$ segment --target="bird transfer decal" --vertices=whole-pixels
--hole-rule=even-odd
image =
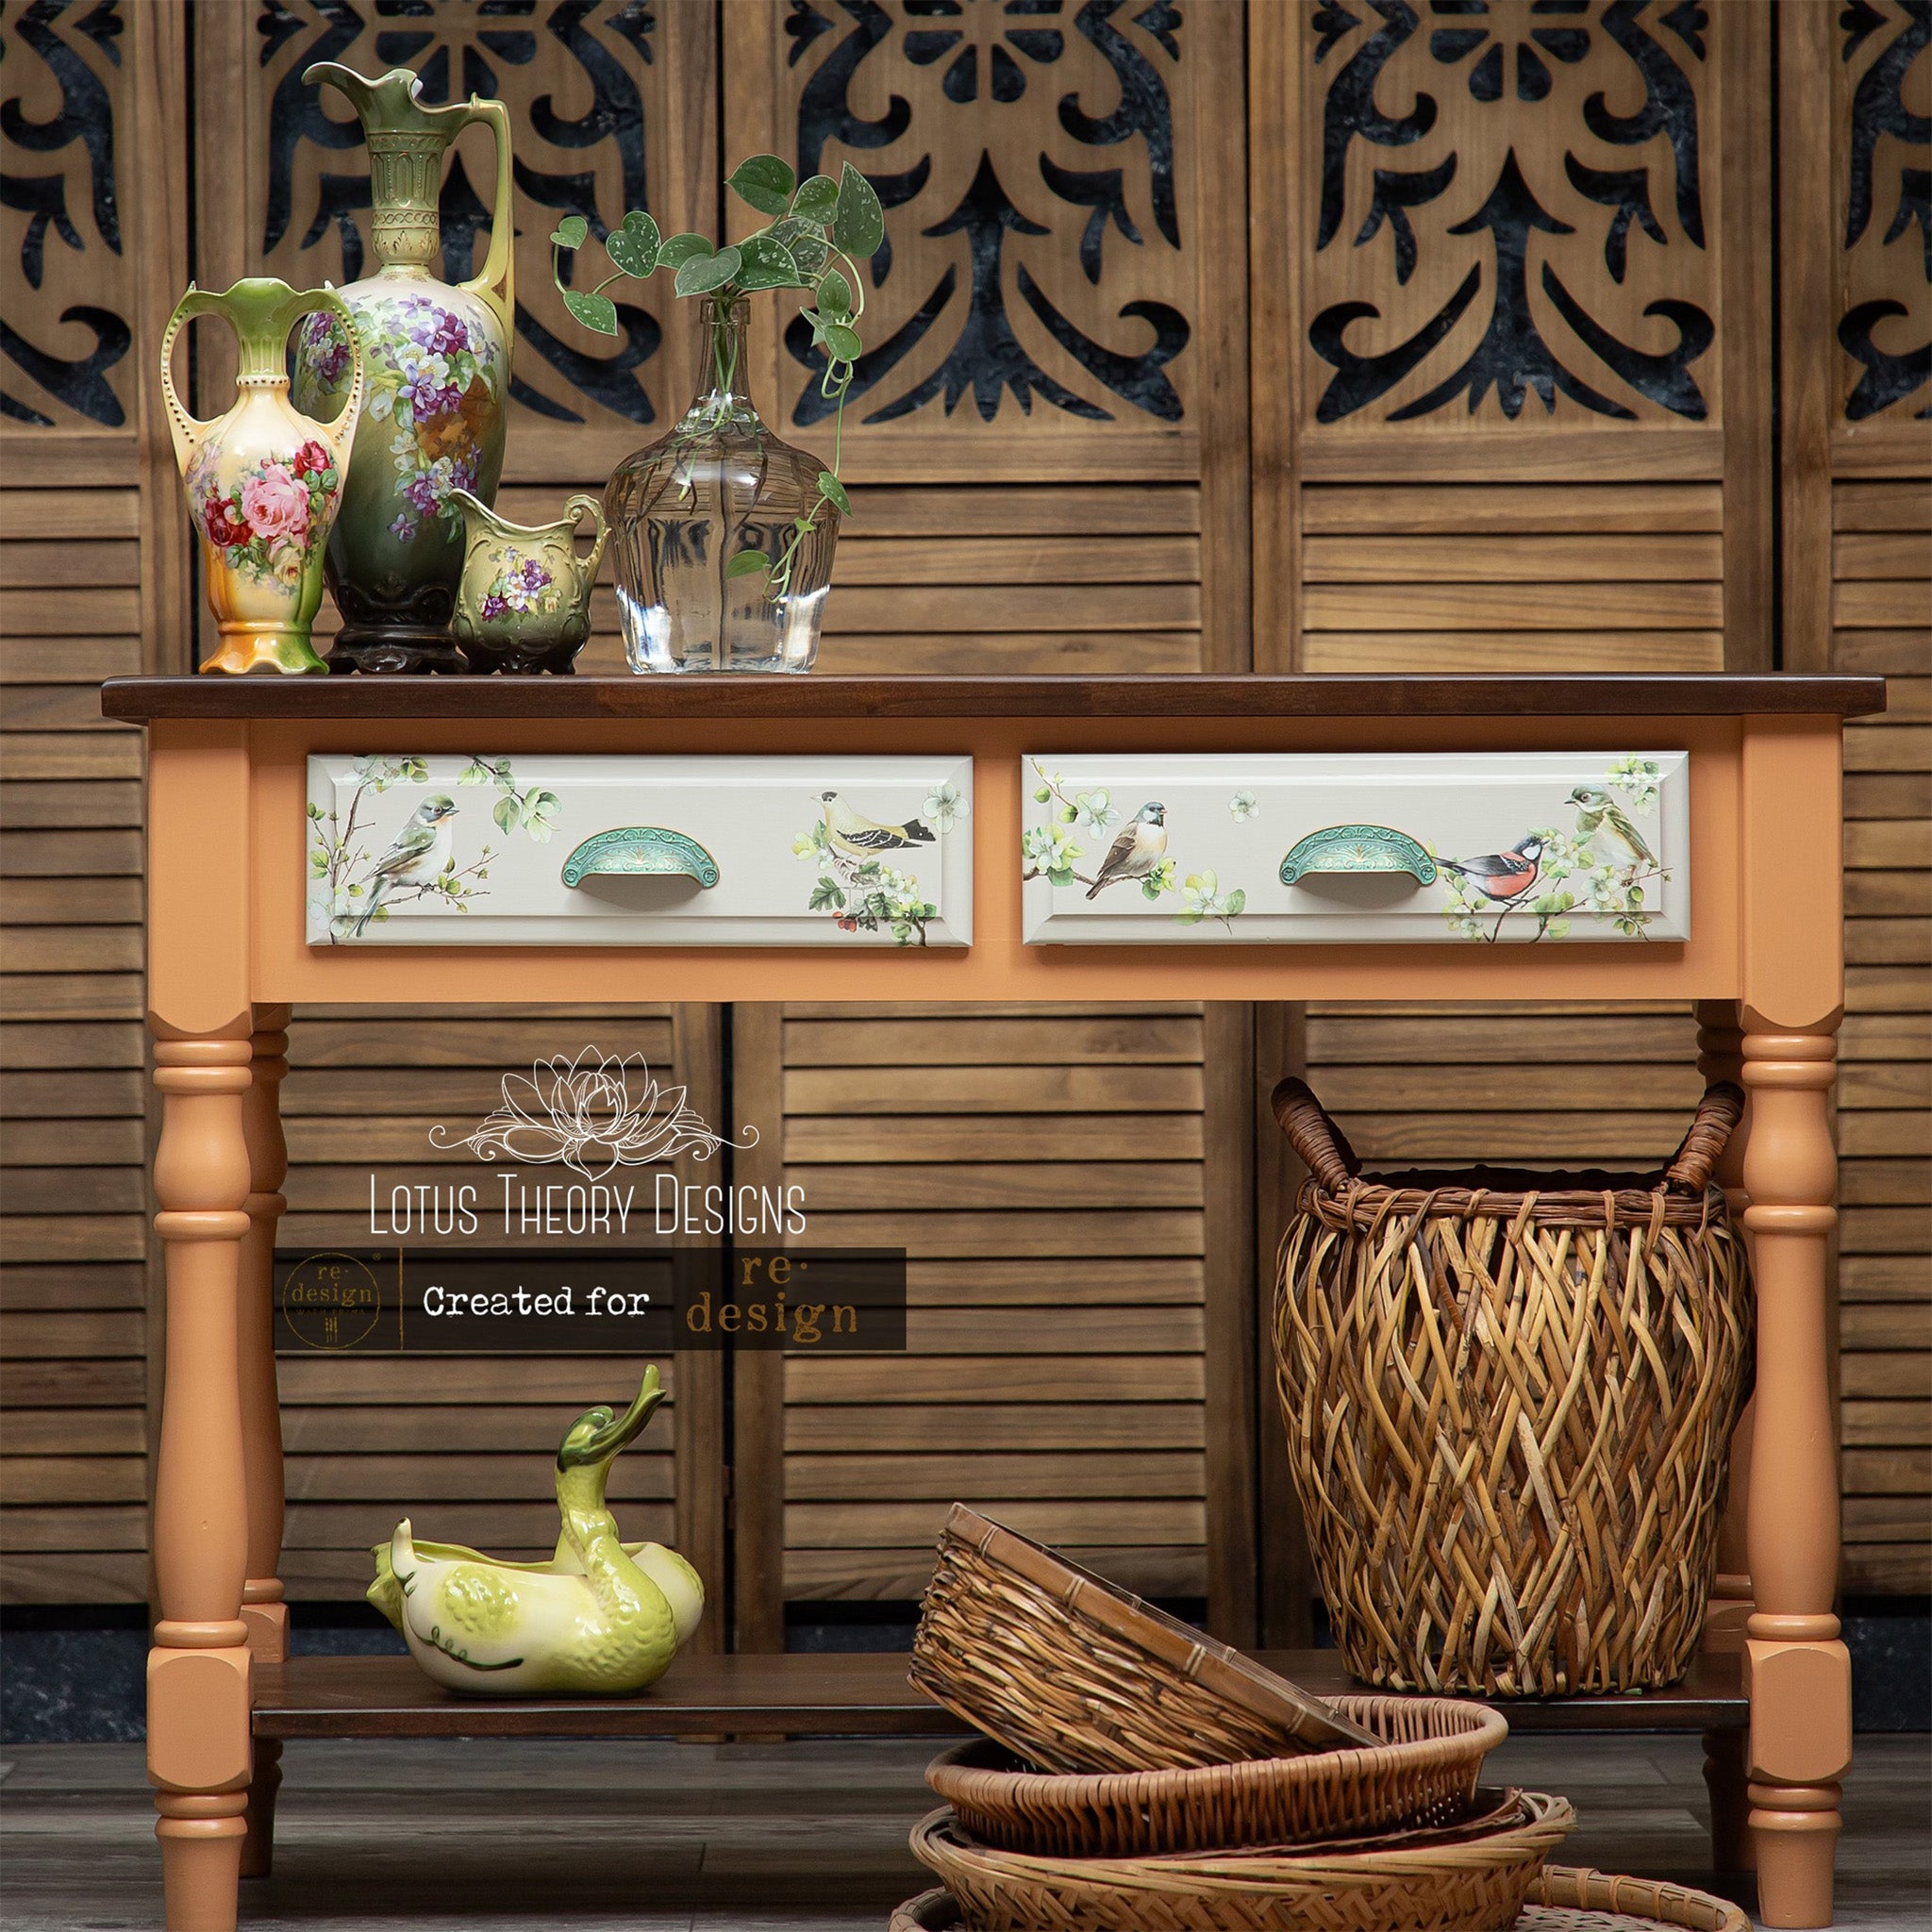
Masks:
[[[826,790],[817,796],[818,815],[810,828],[792,842],[795,855],[817,865],[808,903],[810,910],[828,912],[842,932],[889,932],[899,946],[926,946],[928,923],[939,916],[940,907],[926,897],[919,881],[889,861],[889,856],[934,844],[969,812],[966,799],[958,787],[946,782],[933,787],[918,814],[899,823],[881,822],[860,811],[836,791]]]
[[[1603,785],[1578,784],[1564,802],[1575,810],[1574,831],[1553,826],[1533,830],[1507,850],[1457,858],[1430,850],[1448,895],[1446,917],[1457,937],[1485,942],[1497,942],[1511,913],[1525,913],[1536,922],[1531,941],[1568,937],[1573,912],[1603,917],[1625,938],[1645,938],[1645,923],[1669,874],[1632,819],[1652,813],[1661,788],[1657,762],[1631,756],[1610,763]]]
[[[400,785],[427,787],[427,762],[420,757],[365,756],[353,761],[354,786],[343,808],[308,807],[311,841],[308,853],[311,909],[325,918],[331,944],[362,938],[372,924],[387,921],[393,908],[416,899],[438,897],[461,913],[485,895],[492,847],[487,841],[467,863],[458,863],[457,827],[463,806],[446,791],[426,792],[391,841],[378,850],[360,820],[364,800]],[[493,794],[487,815],[505,837],[525,832],[534,842],[547,842],[559,819],[561,803],[556,791],[538,786],[518,789],[509,758],[471,758],[456,779],[458,790],[488,788]]]
[[[1244,889],[1222,890],[1216,872],[1208,869],[1177,878],[1177,862],[1168,854],[1168,808],[1159,800],[1146,800],[1123,824],[1123,811],[1106,789],[1072,792],[1060,774],[1050,774],[1034,759],[1034,803],[1050,808],[1045,823],[1026,829],[1022,838],[1023,881],[1043,877],[1056,886],[1085,885],[1085,900],[1094,901],[1116,887],[1138,883],[1143,899],[1158,904],[1164,895],[1178,893],[1182,908],[1173,915],[1180,925],[1198,925],[1212,919],[1231,932],[1233,920],[1247,907]],[[1228,803],[1230,817],[1238,823],[1255,815],[1259,808],[1252,791],[1237,791]],[[1092,837],[1100,856],[1091,871],[1082,870],[1091,854],[1079,841],[1083,834]]]

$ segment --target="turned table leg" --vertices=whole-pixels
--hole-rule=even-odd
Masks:
[[[238,1342],[244,1479],[247,1500],[247,1569],[242,1613],[256,1661],[277,1664],[288,1657],[288,1613],[278,1574],[284,1515],[282,1448],[275,1353],[274,1256],[276,1228],[287,1203],[279,1191],[289,1164],[279,1112],[279,1086],[288,1070],[286,1055],[289,1007],[255,1008],[250,1086],[243,1098],[243,1128],[250,1164],[249,1227],[241,1248],[238,1319]],[[279,1744],[258,1743],[242,1863],[242,1876],[265,1876],[271,1870],[275,1800],[279,1782]]]
[[[249,1550],[238,1343],[239,1282],[252,1179],[242,1102],[253,1081],[247,1038],[157,1038],[155,1083],[163,1097],[161,1130],[155,1160],[156,1228],[164,1247],[166,1285],[165,1374],[154,1511],[154,1561],[161,1615],[154,1628],[147,1675],[149,1777],[156,1792],[169,1932],[233,1932],[250,1771],[250,1654],[241,1607]]]
[[[1753,1606],[1746,1626],[1745,1669],[1751,1709],[1748,1790],[1759,1879],[1759,1917],[1768,1927],[1822,1927],[1830,1924],[1840,1780],[1851,1757],[1851,1662],[1832,1609],[1840,1550],[1839,1483],[1827,1372],[1827,1241],[1835,1222],[1836,1160],[1825,1101],[1834,1074],[1836,1019],[1803,1033],[1755,1029],[1748,1011],[1741,1056],[1753,1121],[1743,1166],[1757,1304],[1757,1377],[1748,1535]]]

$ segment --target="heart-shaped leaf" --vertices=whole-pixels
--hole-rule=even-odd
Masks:
[[[741,261],[737,277],[741,287],[749,291],[803,285],[795,261],[787,248],[767,233],[752,237],[740,246]]]
[[[863,352],[862,340],[853,328],[841,323],[827,322],[823,328],[824,345],[835,361],[855,362]]]
[[[884,240],[883,214],[879,200],[870,182],[848,161],[842,165],[833,225],[833,240],[839,247],[855,259],[869,259]]]
[[[734,245],[727,245],[715,254],[688,259],[676,272],[675,291],[680,296],[712,291],[731,281],[741,267],[741,258],[740,249]]]
[[[607,236],[605,247],[613,264],[628,275],[641,279],[651,275],[658,264],[660,238],[658,223],[644,210],[633,210],[625,214],[622,226]]]
[[[676,270],[691,259],[712,254],[712,247],[708,238],[692,232],[684,232],[666,239],[658,245],[658,265]]]
[[[829,247],[823,234],[815,228],[808,225],[804,231],[786,243],[803,276],[811,276],[823,269],[829,256]]]
[[[814,175],[800,185],[791,205],[791,212],[799,218],[824,225],[834,221],[839,198],[839,184],[825,175]]]
[[[600,334],[616,337],[621,333],[615,307],[610,299],[601,294],[572,290],[562,291],[565,306],[579,323]]]
[[[780,216],[788,212],[796,177],[793,170],[780,158],[767,153],[752,157],[741,162],[729,177],[726,184],[742,199],[768,215]]]
[[[585,217],[578,213],[563,218],[549,238],[553,244],[564,248],[575,249],[582,245],[588,236],[589,225]]]
[[[852,309],[852,291],[844,275],[833,268],[824,274],[818,288],[818,308],[828,319],[839,320],[849,316]]]
[[[818,485],[821,495],[835,505],[841,514],[849,516],[853,513],[849,497],[844,487],[838,477],[828,471],[821,471],[818,477]]]
[[[728,579],[770,571],[772,561],[765,553],[755,549],[746,549],[736,554],[727,563],[725,575]]]

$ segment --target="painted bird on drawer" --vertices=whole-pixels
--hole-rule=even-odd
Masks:
[[[897,825],[879,823],[856,810],[835,791],[828,791],[821,794],[828,843],[844,857],[860,860],[886,852],[936,841],[933,830],[917,818]]]
[[[444,870],[453,854],[453,828],[450,822],[458,808],[448,794],[434,794],[422,802],[376,863],[368,886],[369,900],[353,931],[360,938],[394,888],[426,885]]]
[[[1541,839],[1532,836],[1521,841],[1507,852],[1485,855],[1461,860],[1441,859],[1440,865],[1464,877],[1490,900],[1506,903],[1519,898],[1535,887],[1539,876],[1542,846]]]
[[[1106,887],[1118,881],[1144,878],[1155,870],[1166,854],[1168,841],[1164,804],[1151,801],[1143,805],[1114,840],[1085,896],[1091,901]]]
[[[1601,832],[1626,853],[1631,860],[1656,866],[1655,855],[1614,799],[1601,787],[1578,786],[1569,795],[1568,802],[1578,808],[1577,833],[1587,840]]]
[[[656,1364],[647,1367],[637,1398],[621,1417],[607,1407],[590,1408],[570,1426],[557,1454],[555,1485],[562,1526],[553,1558],[536,1563],[495,1559],[467,1547],[416,1540],[408,1518],[399,1523],[389,1543],[372,1549],[376,1574],[367,1597],[403,1635],[413,1658],[435,1681],[455,1691],[485,1696],[539,1693],[629,1695],[661,1677],[701,1620],[705,1591],[695,1570],[675,1552],[655,1542],[623,1542],[604,1496],[609,1469],[617,1455],[640,1433],[664,1394]]]

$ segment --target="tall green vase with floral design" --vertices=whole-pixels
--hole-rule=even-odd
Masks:
[[[513,329],[511,156],[508,114],[502,103],[475,98],[437,108],[420,104],[421,82],[406,68],[371,80],[331,61],[308,66],[303,76],[345,93],[361,120],[369,152],[377,272],[341,291],[368,357],[367,419],[327,556],[328,582],[344,622],[328,661],[331,669],[399,672],[458,671],[463,668],[449,629],[464,557],[464,521],[450,493],[459,489],[492,504],[502,467]],[[494,211],[485,267],[475,278],[452,287],[433,273],[441,254],[438,205],[443,152],[474,122],[492,129],[497,161]],[[347,388],[350,361],[348,334],[334,318],[317,316],[299,340],[295,394],[299,404],[324,416]]]
[[[343,300],[331,290],[297,291],[279,279],[245,278],[223,292],[190,288],[172,314],[160,348],[161,385],[175,452],[185,480],[191,521],[200,543],[208,597],[218,625],[218,642],[200,667],[205,672],[324,673],[327,668],[310,646],[310,629],[322,597],[325,546],[339,510],[364,396],[364,360]],[[180,330],[200,314],[227,320],[240,344],[236,400],[222,416],[208,421],[193,418],[175,390],[170,359]],[[344,328],[346,383],[341,408],[327,424],[309,420],[290,404],[285,347],[293,325],[313,312]]]

